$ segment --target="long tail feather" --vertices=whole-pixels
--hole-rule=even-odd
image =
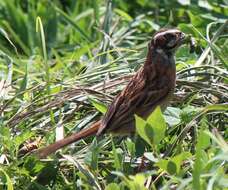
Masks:
[[[60,149],[72,143],[82,139],[96,134],[100,126],[100,121],[99,121],[95,123],[90,127],[85,129],[77,133],[75,133],[65,138],[47,146],[47,147],[37,150],[36,155],[40,158],[44,158]]]

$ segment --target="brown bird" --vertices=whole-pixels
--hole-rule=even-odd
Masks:
[[[148,45],[148,51],[145,63],[137,72],[130,81],[128,85],[123,89],[121,93],[116,96],[108,108],[107,112],[102,119],[92,125],[92,126],[81,131],[73,134],[48,146],[37,151],[38,158],[43,158],[63,147],[81,139],[93,135],[101,135],[105,133],[112,133],[123,134],[130,133],[135,131],[135,121],[134,114],[146,119],[153,110],[159,105],[164,110],[173,94],[175,86],[176,75],[175,58],[174,60],[175,51],[179,46],[186,42],[185,34],[177,29],[162,29],[155,34]]]

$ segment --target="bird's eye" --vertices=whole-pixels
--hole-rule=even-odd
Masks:
[[[171,33],[169,33],[165,35],[166,40],[168,41],[175,40],[176,39],[176,35]]]
[[[177,36],[175,35],[177,34],[169,33],[165,35],[166,43],[166,48],[171,49],[174,47],[175,47],[177,40]]]

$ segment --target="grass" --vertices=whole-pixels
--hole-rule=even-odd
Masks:
[[[2,189],[105,189],[109,190],[132,189],[226,189],[228,180],[227,171],[228,147],[227,143],[228,133],[227,129],[228,121],[227,54],[227,7],[223,1],[209,1],[203,7],[196,2],[186,5],[176,2],[156,1],[103,1],[99,0],[89,1],[21,1],[0,1],[0,69],[0,177]],[[153,113],[149,118],[160,118],[160,120],[152,119],[144,122],[141,118],[137,118],[139,129],[150,126],[156,135],[140,131],[134,136],[122,138],[105,135],[102,139],[91,137],[69,146],[46,160],[38,160],[30,155],[21,156],[19,150],[26,145],[29,150],[52,143],[55,139],[82,129],[100,118],[113,98],[127,83],[134,73],[144,62],[147,44],[154,32],[161,27],[176,27],[196,38],[197,46],[195,53],[189,54],[189,48],[185,46],[178,51],[176,56],[177,80],[175,96],[166,111],[162,114],[158,111]],[[143,154],[146,166],[138,170]]]

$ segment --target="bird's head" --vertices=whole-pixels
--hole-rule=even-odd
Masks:
[[[169,52],[173,52],[181,45],[186,42],[185,37],[186,39],[186,35],[184,33],[177,29],[165,29],[161,30],[156,33],[155,34],[151,41],[151,44],[154,48],[164,50],[162,51]]]

